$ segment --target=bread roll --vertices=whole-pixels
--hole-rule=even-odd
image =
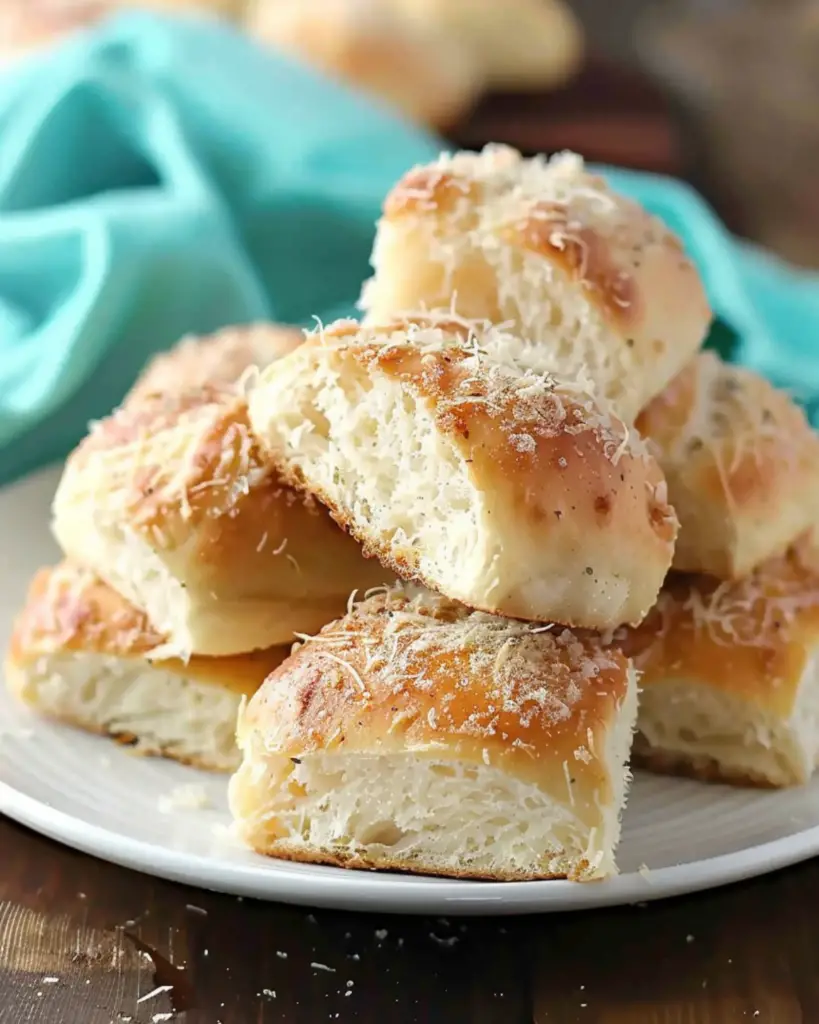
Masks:
[[[423,310],[455,310],[460,316],[506,324],[520,337],[516,350],[522,365],[541,371],[549,370],[571,379],[586,371],[602,393],[614,402],[617,413],[629,423],[693,356],[704,338],[711,315],[699,276],[675,236],[637,204],[613,192],[573,154],[523,159],[517,151],[503,146],[488,146],[480,153],[459,153],[410,171],[387,197],[373,250],[374,277],[365,285],[361,300],[366,322],[377,323],[388,317]]]
[[[52,43],[73,32],[93,24],[110,10],[110,4],[103,0],[79,0],[71,4],[54,0],[4,0],[0,5],[0,61],[4,62],[21,56]]]
[[[96,425],[69,458],[54,501],[53,531],[66,556],[88,568],[146,614],[154,628],[168,639],[163,654],[185,658],[193,654],[220,656],[291,642],[294,631],[314,631],[344,611],[351,590],[377,585],[388,575],[376,562],[365,560],[358,545],[334,525],[325,510],[285,486],[275,468],[264,458],[250,432],[245,399],[235,393],[210,387],[177,394],[151,395],[125,406]]]
[[[243,14],[247,4],[247,0],[111,0],[117,8],[129,8],[138,7],[165,10],[171,13],[179,11],[197,12],[215,14],[233,19],[238,18]]]
[[[366,329],[347,320],[309,338],[303,347],[268,368],[248,398],[253,429],[293,482],[326,503],[337,520],[398,576],[419,581],[476,609],[525,619],[604,629],[626,622],[638,622],[653,604],[672,558],[677,523],[665,499],[665,484],[656,462],[639,447],[639,438],[598,406],[581,386],[504,368],[485,354],[506,348],[505,336],[491,329],[414,323]]]
[[[41,570],[33,580],[25,607],[16,622],[6,662],[7,682],[17,697],[39,713],[132,745],[136,753],[160,755],[210,770],[229,771],[237,766],[239,759],[234,737],[240,700],[252,696],[266,676],[289,655],[289,646],[228,658],[192,658],[187,664],[179,660],[149,661],[149,653],[164,642],[144,616],[86,570],[65,563],[55,568]]]
[[[254,0],[246,20],[247,27],[260,41],[300,57],[328,74],[382,99],[415,121],[443,128],[457,121],[474,103],[484,83],[473,57],[458,37],[440,33],[431,25],[417,24],[383,0]]]
[[[605,649],[598,640],[476,613],[425,591],[395,589],[370,598],[305,644],[270,677],[239,718],[238,738],[244,763],[230,784],[230,803],[241,837],[259,852],[288,859],[323,862],[347,867],[392,869],[469,878],[516,879],[565,877],[583,881],[612,874],[628,774],[626,767],[636,709],[635,674],[620,652]]]
[[[548,89],[564,84],[581,67],[583,56],[583,33],[576,16],[562,0],[485,0],[388,0],[391,4],[411,17],[420,25],[433,28],[461,40],[469,48],[485,77],[487,86],[493,90]]]
[[[674,568],[732,579],[744,577],[765,560],[784,551],[801,534],[819,521],[819,438],[793,400],[752,371],[722,362],[713,352],[699,354],[643,412],[636,423],[639,430],[649,438],[668,480],[669,498],[680,519],[681,528],[674,558]]]
[[[75,31],[91,26],[107,15],[132,7],[173,11],[178,10],[193,11],[198,10],[227,15],[238,14],[244,0],[137,0],[31,0],[1,0],[0,5],[0,60],[16,57],[50,44]]]
[[[138,401],[147,395],[168,392],[174,392],[211,385],[219,387],[237,384],[250,367],[263,368],[296,348],[303,340],[304,332],[296,327],[272,324],[226,327],[210,336],[185,338],[167,352],[158,354],[148,364],[131,390],[126,401]]]
[[[671,579],[656,608],[639,629],[626,633],[623,643],[640,671],[640,706],[634,759],[653,770],[745,785],[784,786],[803,783],[812,775],[819,753],[819,554],[802,543],[796,550],[767,563],[744,580],[719,583],[701,576]]]

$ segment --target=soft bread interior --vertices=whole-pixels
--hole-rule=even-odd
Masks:
[[[365,542],[368,535],[385,538],[393,558],[431,580],[455,577],[462,596],[470,593],[494,557],[481,493],[471,484],[465,462],[442,436],[424,403],[396,385],[374,379],[364,367],[349,364],[342,377],[329,368],[314,369],[309,388],[302,377],[297,388],[290,388],[288,376],[281,373],[265,390],[265,406],[276,413],[263,417],[266,441],[289,457],[297,454],[312,484],[332,505],[350,515],[350,527]]]
[[[279,758],[271,759],[270,770],[260,777],[254,798],[241,774],[232,785],[239,802],[239,827],[244,839],[262,852],[300,857],[312,851],[327,860],[358,860],[365,866],[402,869],[444,874],[495,877],[596,877],[613,871],[612,851],[619,828],[616,811],[606,814],[606,825],[599,830],[586,828],[566,805],[549,798],[538,786],[517,780],[494,767],[443,759],[419,759],[410,753],[386,756],[335,755],[317,753],[301,757],[298,764]],[[252,775],[253,767],[244,767],[241,773]]]
[[[636,750],[641,760],[652,767],[684,768],[696,775],[771,786],[787,786],[806,782],[814,771],[819,753],[819,657],[817,653],[809,662],[802,678],[790,717],[782,718],[737,696],[690,680],[673,678],[645,687],[641,693]]]
[[[242,695],[225,688],[200,682],[162,667],[151,667],[141,659],[126,659],[96,654],[43,655],[25,666],[6,666],[11,687],[22,701],[40,713],[91,731],[133,742],[136,753],[164,756],[215,771],[231,772],[238,766],[239,756],[235,741],[235,726]]]
[[[573,789],[571,764],[563,763],[554,792],[490,763],[459,760],[442,750],[358,753],[307,752],[295,758],[266,749],[263,735],[253,730],[243,741],[244,763],[231,782],[230,803],[242,839],[261,853],[292,858],[447,875],[504,879],[565,877],[586,881],[616,873],[614,857],[629,777],[627,763],[636,715],[637,693],[634,671],[630,670],[630,684],[605,739],[604,763],[609,796],[602,802],[599,793],[587,794],[597,806],[592,818],[582,814]]]
[[[592,835],[603,851],[595,877],[604,877],[617,872],[614,856],[621,834],[621,818],[626,805],[631,778],[630,759],[637,723],[639,694],[638,675],[633,665],[629,663],[628,674],[629,684],[618,714],[607,734],[604,745],[606,762],[612,791],[611,803],[599,804],[601,813],[601,825],[599,838],[593,828]]]

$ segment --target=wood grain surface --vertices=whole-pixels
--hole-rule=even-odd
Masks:
[[[62,848],[7,821],[0,821],[0,1023],[5,1024],[156,1024],[164,1020],[190,1024],[318,1024],[323,1021],[369,1024],[758,1024],[817,1024],[819,1017],[819,865],[812,863],[748,883],[689,898],[599,912],[488,920],[415,918],[309,911],[196,891],[118,868]]]

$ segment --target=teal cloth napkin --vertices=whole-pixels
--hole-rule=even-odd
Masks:
[[[370,101],[288,59],[262,51],[238,32],[205,18],[172,18],[136,13],[122,15],[0,75],[0,483],[65,454],[85,431],[88,420],[104,414],[119,400],[149,356],[186,334],[266,318],[302,323],[352,313],[362,280],[383,195],[408,166],[435,158],[443,144]],[[796,392],[819,423],[819,285],[814,277],[793,271],[735,241],[696,193],[674,181],[606,168],[611,183],[641,200],[679,232],[702,270],[720,323],[712,342]]]
[[[148,357],[188,333],[267,318],[300,323],[352,314],[362,280],[366,277],[374,227],[384,194],[408,166],[437,157],[441,143],[362,97],[285,58],[273,57],[232,29],[206,17],[165,17],[129,12],[0,76],[0,483],[62,455],[84,434],[89,419],[103,415],[121,398]]]

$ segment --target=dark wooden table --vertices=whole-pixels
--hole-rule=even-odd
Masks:
[[[166,883],[76,854],[12,824],[0,821],[0,1023],[5,1024],[154,1024],[164,1020],[188,1024],[316,1024],[327,1020],[368,1024],[634,1024],[816,1024],[819,1020],[819,868],[815,863],[696,897],[601,912],[487,920],[391,917],[311,911],[217,895]]]

